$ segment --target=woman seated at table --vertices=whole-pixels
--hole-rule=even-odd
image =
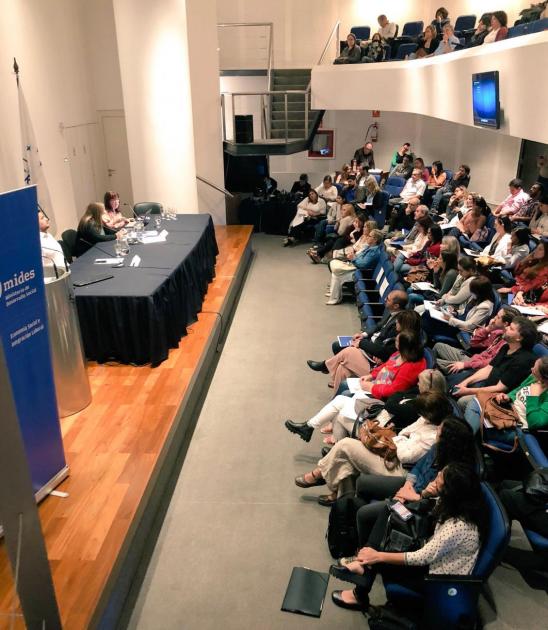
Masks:
[[[432,224],[429,218],[426,217],[418,220],[419,235],[410,248],[404,251],[410,252],[412,254],[406,257],[403,253],[399,253],[394,263],[394,271],[403,277],[415,267],[425,264],[428,258],[436,258],[440,256],[441,244],[443,233],[440,227],[436,224]],[[416,247],[417,243],[426,227],[426,241],[422,243],[422,247]]]
[[[416,402],[420,415],[419,420],[405,428],[393,440],[396,447],[395,457],[390,460],[371,451],[358,439],[346,437],[337,442],[325,457],[320,459],[316,468],[295,479],[295,484],[300,487],[307,488],[326,484],[331,493],[318,498],[322,505],[330,505],[335,502],[339,485],[345,479],[360,473],[402,477],[404,473],[403,464],[414,464],[432,447],[435,442],[439,425],[450,413],[451,409],[449,401],[446,396],[438,392],[429,392],[418,397]]]
[[[96,202],[89,204],[78,225],[77,232],[77,236],[75,248],[76,256],[80,256],[97,243],[116,240],[116,235],[112,234],[105,234],[105,230],[102,222],[102,218],[105,213],[105,205]]]
[[[484,503],[479,477],[471,465],[453,462],[444,467],[439,477],[439,499],[434,510],[436,521],[434,533],[427,543],[417,551],[398,553],[381,551],[389,512],[388,508],[379,515],[366,546],[359,550],[355,561],[342,561],[343,567],[332,565],[329,572],[336,577],[357,585],[353,590],[334,591],[331,596],[335,604],[343,608],[368,611],[369,605],[369,595],[378,572],[390,581],[416,592],[425,591],[425,575],[470,575],[475,566],[482,539],[486,533],[488,512]]]
[[[130,220],[123,216],[120,211],[120,202],[118,193],[113,191],[107,191],[104,196],[104,204],[105,210],[102,216],[102,223],[107,234],[115,232],[125,226]]]
[[[449,313],[443,313],[444,322],[430,316],[428,311],[424,313],[422,320],[423,327],[429,338],[432,340],[434,336],[446,336],[456,339],[458,332],[472,332],[477,327],[483,324],[492,314],[494,306],[494,297],[492,284],[489,279],[483,276],[479,276],[474,278],[470,284],[470,290],[471,296],[466,305],[463,315],[458,317]]]
[[[297,211],[289,226],[289,235],[283,242],[284,247],[295,244],[299,240],[304,239],[307,232],[319,221],[326,215],[326,204],[324,200],[320,198],[315,190],[311,188],[307,197],[300,202],[297,207]]]

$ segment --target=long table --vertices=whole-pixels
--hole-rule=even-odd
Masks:
[[[82,281],[103,273],[114,277],[98,283],[74,289],[85,354],[89,359],[101,362],[111,360],[138,365],[149,363],[156,365],[166,359],[170,348],[175,348],[186,333],[186,327],[195,321],[201,308],[208,284],[214,277],[215,262],[218,251],[211,215],[178,215],[176,220],[163,220],[159,231],[168,230],[167,242],[132,245],[124,267],[114,269],[109,265],[94,264],[96,259],[115,257],[114,242],[99,243],[74,262],[71,267],[73,281]],[[142,259],[138,267],[128,267],[135,253]]]

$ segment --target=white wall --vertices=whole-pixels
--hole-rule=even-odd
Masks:
[[[95,118],[95,108],[89,83],[85,49],[82,43],[85,37],[80,3],[69,0],[58,0],[46,3],[39,0],[19,0],[15,2],[3,2],[0,24],[0,58],[4,59],[0,67],[0,90],[2,94],[0,101],[0,189],[5,190],[22,186],[21,147],[16,85],[11,69],[12,59],[16,57],[20,67],[21,82],[24,88],[50,194],[53,208],[48,210],[54,216],[58,236],[65,228],[74,227],[81,212],[75,206],[69,163],[64,160],[67,156],[65,142],[60,124],[70,126],[93,122]]]
[[[473,126],[471,77],[474,73],[500,69],[500,99],[503,116],[501,128],[497,133],[544,142],[548,141],[548,119],[545,114],[548,97],[548,82],[540,82],[539,63],[548,54],[548,31],[435,57],[416,60],[375,64],[363,64],[340,66],[316,66],[312,71],[312,105],[318,109],[352,109],[358,101],[362,108],[416,113]],[[352,90],[337,90],[332,87],[337,84],[352,85]]]
[[[461,163],[467,163],[472,169],[471,189],[485,196],[488,202],[495,203],[505,196],[508,181],[516,176],[521,139],[495,134],[490,131],[447,122],[419,115],[383,111],[380,118],[372,119],[370,111],[336,111],[326,113],[324,128],[335,128],[335,160],[320,160],[308,159],[307,153],[300,153],[289,156],[270,157],[270,170],[280,188],[288,188],[301,172],[307,172],[311,185],[319,185],[323,176],[338,169],[352,158],[355,149],[361,145],[366,129],[370,123],[376,121],[379,126],[379,140],[374,146],[376,166],[387,170],[394,150],[406,141],[411,142],[413,152],[424,159],[427,165],[438,159],[448,168],[453,170]]]
[[[129,149],[133,192],[136,199],[158,201],[186,213],[198,213],[190,76],[188,56],[186,4],[183,0],[156,0],[153,4],[147,0],[113,0]]]
[[[226,136],[229,140],[233,138],[233,114],[238,115],[253,115],[254,138],[257,139],[261,138],[261,110],[260,97],[254,96],[239,96],[234,98],[234,112],[232,109],[232,102],[230,97],[226,97],[225,104],[226,112],[225,116],[226,132]],[[268,89],[266,76],[222,76],[220,79],[220,89],[221,93],[260,92]]]
[[[438,7],[443,6],[449,11],[450,19],[454,22],[459,15],[466,15],[471,14],[476,15],[478,19],[484,13],[499,10],[505,11],[508,15],[510,27],[518,19],[520,10],[528,7],[529,3],[523,0],[481,0],[481,3],[476,0],[429,0],[430,9],[429,13],[432,17],[429,19],[433,19],[434,13]]]

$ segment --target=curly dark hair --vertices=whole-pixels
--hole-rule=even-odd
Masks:
[[[436,467],[439,471],[452,462],[458,462],[467,464],[472,467],[475,463],[475,444],[473,431],[467,421],[451,416],[445,419],[442,424],[441,431],[436,447]]]
[[[434,511],[436,517],[439,523],[443,523],[450,519],[460,519],[477,526],[481,538],[483,538],[487,529],[486,507],[484,502],[478,473],[469,464],[453,462],[443,467],[443,483],[440,490],[438,503]]]

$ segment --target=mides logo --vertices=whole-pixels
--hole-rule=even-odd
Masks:
[[[7,280],[0,281],[0,298],[3,293],[10,291],[30,280],[35,279],[35,271],[36,270],[32,269],[28,271],[22,271],[13,275],[13,277]]]

